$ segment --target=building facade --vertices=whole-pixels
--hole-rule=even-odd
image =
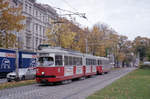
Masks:
[[[42,44],[47,39],[46,36],[46,30],[51,27],[51,20],[57,19],[58,15],[54,9],[50,6],[49,5],[41,4],[36,3],[36,0],[12,0],[11,3],[11,5],[22,5],[22,14],[27,18],[21,23],[25,24],[25,28],[21,31],[19,33],[19,41],[21,48],[21,49],[25,50],[29,50],[36,51],[39,44]]]

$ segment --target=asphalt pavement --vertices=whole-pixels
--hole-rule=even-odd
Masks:
[[[69,84],[63,85],[51,85],[47,86],[39,84],[37,84],[25,86],[13,88],[1,90],[0,93],[0,99],[84,99],[88,96],[101,89],[110,84],[116,80],[134,70],[136,69],[134,68],[125,68],[118,70],[114,70],[108,73],[109,74],[100,75],[90,78],[84,80],[76,81],[73,82]]]
[[[7,82],[7,79],[0,79],[0,84],[3,83]]]

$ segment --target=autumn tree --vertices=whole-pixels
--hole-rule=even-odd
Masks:
[[[48,41],[45,43],[48,43],[53,46],[60,46],[64,48],[72,48],[72,46],[74,42],[76,34],[76,32],[73,32],[70,27],[72,24],[72,23],[64,19],[62,19],[62,22],[64,23],[58,24],[60,23],[56,24],[55,25],[54,23],[52,28],[48,28],[48,30],[46,34],[48,38]]]
[[[143,59],[147,57],[148,59],[150,55],[149,56],[150,51],[149,53],[150,43],[150,39],[145,37],[142,37],[138,36],[138,38],[137,36],[133,42],[133,46],[135,54],[139,55],[137,54],[139,54],[140,58],[141,61],[145,60]]]
[[[106,56],[113,55],[115,59],[115,63],[117,67],[119,64],[119,62],[124,64],[125,63],[133,61],[132,59],[134,58],[132,54],[133,50],[131,41],[129,41],[127,37],[122,35],[118,35],[118,33],[107,25],[105,24],[95,24],[90,30],[88,27],[83,29],[71,22],[65,19],[63,19],[63,23],[59,24],[53,24],[53,27],[48,29],[47,34],[48,39],[47,43],[49,43],[53,46],[60,46],[64,48],[67,48],[79,51],[83,53],[87,53],[92,54],[98,56]],[[86,51],[86,48],[88,48],[88,51]]]
[[[88,36],[88,44],[90,53],[94,54],[92,55],[105,56],[105,52],[104,41],[103,43],[104,39],[104,33],[100,31],[100,27],[96,24],[97,25],[94,25],[91,31]]]
[[[21,10],[22,12],[22,7],[18,5],[10,5],[10,1],[8,0],[0,0],[0,47],[7,48],[11,48],[15,47],[17,41],[16,38],[16,34],[14,34],[14,32],[18,32],[23,29],[24,25],[20,23],[22,22],[21,21],[25,19],[26,18],[22,15]]]

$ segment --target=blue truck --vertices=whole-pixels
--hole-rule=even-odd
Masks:
[[[7,73],[14,71],[15,71],[16,67],[16,52],[15,50],[1,49],[0,50],[0,78],[2,78],[6,77]],[[19,51],[19,62],[18,60],[19,64],[19,68],[23,68],[34,67],[36,66],[36,53],[34,52],[23,51]]]
[[[23,51],[19,51],[19,68],[25,68],[32,67],[36,67],[36,53],[34,52]]]

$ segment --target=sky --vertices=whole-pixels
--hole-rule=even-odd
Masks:
[[[107,24],[121,35],[125,35],[126,36],[131,40],[138,36],[147,37],[149,37],[150,39],[150,0],[37,0],[37,2],[38,2],[51,5],[52,7],[56,7],[68,10],[74,12],[86,13],[86,16],[88,20],[82,18],[78,16],[76,16],[76,20],[80,23],[82,27],[92,27],[94,24],[99,23],[103,23]]]

